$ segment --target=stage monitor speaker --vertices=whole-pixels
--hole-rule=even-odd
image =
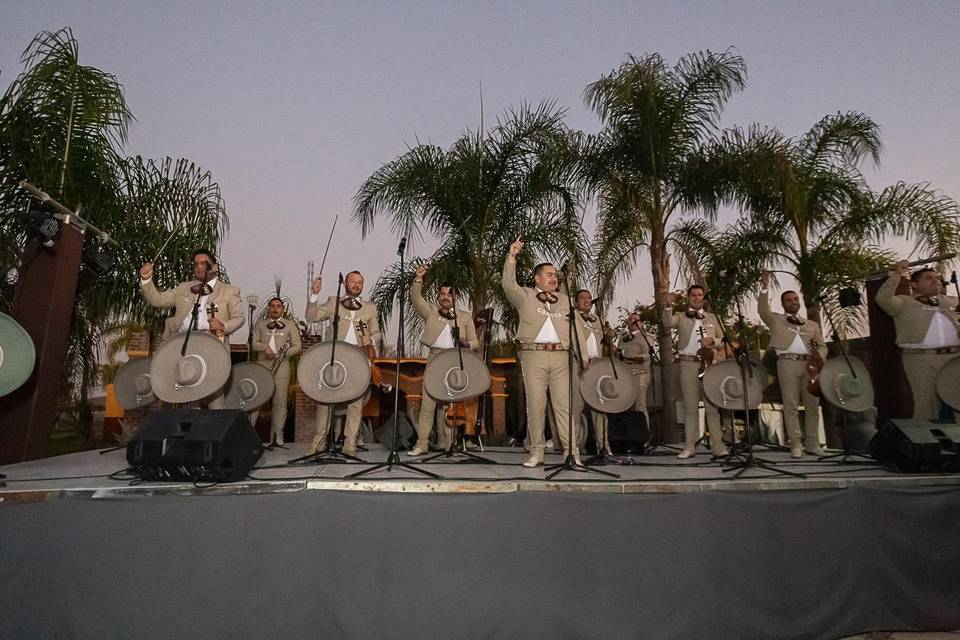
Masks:
[[[415,430],[411,422],[406,415],[400,414],[397,426],[397,451],[411,448],[416,435]],[[384,445],[389,449],[392,445],[393,430],[394,420],[398,417],[395,415],[387,419],[381,427],[377,428],[374,432],[374,436],[376,441]]]
[[[230,482],[244,479],[259,459],[263,451],[259,437],[244,413],[239,410],[164,410],[148,414],[143,425],[127,446],[127,459],[130,466],[145,480],[173,480],[213,482]]]
[[[622,413],[608,414],[608,437],[613,453],[621,454],[632,453],[641,453],[650,436],[649,426],[644,413],[637,411],[627,411]]]
[[[960,472],[960,425],[953,423],[943,423],[906,419],[892,419],[883,425],[871,441],[869,447],[874,457],[889,470],[908,473],[927,472]]]

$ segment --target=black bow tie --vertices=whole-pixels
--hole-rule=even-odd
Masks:
[[[688,309],[686,311],[686,316],[692,319],[698,319],[702,320],[706,317],[702,310]]]
[[[456,312],[453,308],[447,309],[440,307],[438,309],[438,314],[442,317],[448,320],[453,320],[456,316]]]
[[[937,296],[919,296],[915,298],[919,302],[925,305],[932,306],[939,306],[939,300]]]
[[[267,324],[267,328],[271,330],[281,329],[285,328],[285,322],[278,320],[272,321]]]
[[[554,304],[558,302],[558,298],[555,294],[545,291],[541,291],[536,294],[537,299],[542,303],[550,304]]]
[[[352,311],[356,311],[362,308],[362,304],[355,298],[349,297],[341,300],[341,305],[348,310]]]
[[[206,283],[199,283],[191,287],[191,292],[196,295],[197,294],[204,295],[204,296],[212,294],[212,286]]]
[[[795,315],[787,315],[786,317],[787,321],[794,325],[798,326],[802,326],[806,321],[802,318]]]
[[[581,316],[582,318],[585,322],[590,323],[596,322],[597,318],[597,317],[591,314],[581,312]]]

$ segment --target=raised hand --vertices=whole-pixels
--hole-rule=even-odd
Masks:
[[[903,278],[909,279],[910,275],[910,271],[909,262],[906,260],[902,260],[896,264],[895,272]]]
[[[520,235],[518,235],[517,239],[510,245],[509,250],[509,256],[515,259],[522,249],[524,244],[522,240]]]
[[[760,281],[762,289],[768,289],[769,285],[770,277],[770,271],[764,270],[761,274],[761,281]]]
[[[418,264],[415,269],[415,274],[417,279],[422,280],[428,269],[425,264]]]
[[[139,271],[140,278],[143,280],[148,280],[152,279],[153,273],[153,262],[145,262]]]
[[[322,278],[318,276],[314,280],[312,284],[311,291],[315,294],[319,294],[321,290]]]

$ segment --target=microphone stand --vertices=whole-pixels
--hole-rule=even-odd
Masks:
[[[863,464],[850,459],[855,456],[875,462],[874,457],[865,452],[852,450],[849,446],[849,439],[847,431],[847,413],[854,413],[838,407],[841,411],[842,443],[844,449],[841,453],[825,455],[818,457],[818,461],[831,460],[839,458],[836,462],[840,464]],[[832,338],[839,348],[847,366],[855,380],[858,376],[849,358],[848,352],[840,338],[831,314],[826,305],[822,304],[823,300],[818,300],[830,326]],[[956,273],[954,272],[952,281],[956,284]]]
[[[960,284],[958,284],[958,278],[957,273],[954,269],[951,274],[949,282],[953,284],[957,295],[958,303],[956,310],[960,314]]]
[[[652,424],[652,419],[647,426],[650,432],[650,437],[647,442],[643,444],[641,451],[641,455],[674,455],[673,452],[678,451],[680,448],[662,442]],[[656,354],[654,347],[647,337],[646,333],[641,326],[640,334],[645,344],[647,345],[650,362],[650,376],[651,394],[656,401],[656,379],[654,366],[659,368],[662,374],[662,363],[660,359]],[[667,452],[656,451],[661,447],[671,450]],[[650,415],[650,409],[647,408],[646,415],[649,420]],[[667,383],[661,381],[662,386]]]
[[[636,462],[631,456],[620,456],[614,455],[611,449],[607,448],[607,441],[602,443],[597,441],[597,454],[586,461],[585,466],[605,465],[609,464],[630,465],[636,464]],[[601,345],[607,345],[608,357],[614,379],[618,379],[618,374],[614,362],[613,352],[614,350],[612,343],[604,330],[603,337],[601,341]],[[605,414],[608,420],[605,432],[605,440],[609,440],[609,414]],[[597,435],[596,420],[593,421],[595,440]]]
[[[393,471],[395,467],[407,469],[427,476],[434,479],[443,479],[439,475],[402,461],[397,450],[398,434],[400,378],[400,368],[402,356],[404,329],[404,295],[405,287],[401,286],[398,293],[399,312],[397,346],[395,360],[395,383],[393,388],[394,398],[393,425],[391,443],[391,448],[386,461],[375,465],[369,468],[346,476],[347,479],[354,479],[377,471],[384,468],[388,471]],[[404,274],[404,261],[406,242],[405,236],[401,240],[398,250],[400,261],[399,273]]]
[[[475,426],[475,430],[478,443],[481,451],[484,451],[481,433],[486,424],[487,394],[487,390],[480,396]],[[484,324],[484,334],[482,346],[482,360],[487,366],[489,371],[491,363],[489,356],[489,348],[491,339],[493,320],[492,311],[488,314],[485,313]]]
[[[323,452],[309,454],[289,461],[288,465],[301,462],[313,464],[334,463],[346,463],[350,462],[365,463],[365,461],[355,456],[348,454],[337,448],[337,439],[334,433],[333,423],[336,405],[329,403],[327,419],[327,449]],[[343,273],[339,273],[338,284],[332,327],[333,331],[329,367],[335,366],[335,356],[339,329],[341,292],[344,281]]]
[[[575,463],[574,452],[578,447],[577,441],[574,435],[573,397],[574,391],[574,350],[576,349],[578,357],[582,359],[579,342],[575,335],[575,311],[567,275],[567,265],[562,265],[561,270],[564,280],[564,288],[568,303],[568,347],[567,351],[568,377],[568,414],[567,419],[568,443],[568,451],[562,463],[546,466],[543,471],[547,472],[546,479],[551,479],[558,474],[566,470],[579,471],[585,471],[603,475],[614,478],[620,478],[617,474]],[[557,430],[562,427],[558,423]],[[551,318],[546,321],[552,322]]]
[[[736,471],[730,479],[739,479],[748,469],[757,468],[788,476],[805,479],[805,475],[781,469],[776,468],[773,461],[754,456],[751,435],[750,415],[749,380],[755,373],[756,365],[751,362],[746,348],[745,325],[740,298],[736,297],[739,345],[733,352],[741,373],[741,382],[744,394],[743,401],[743,407],[745,418],[744,438],[738,450],[735,440],[735,424],[730,425],[733,436],[731,451],[724,464],[729,465],[721,471],[727,472]],[[732,344],[729,339],[727,330],[719,316],[717,316],[726,344]],[[735,415],[735,409],[731,409],[731,415]],[[704,402],[710,402],[705,398]]]
[[[203,274],[203,278],[199,286],[199,290],[191,312],[191,319],[184,337],[181,350],[181,356],[185,358],[188,345],[189,339],[193,331],[197,328],[199,312],[201,306],[201,302],[209,275],[209,266],[205,266]]]
[[[451,403],[454,407],[454,437],[446,451],[435,454],[421,461],[421,464],[428,463],[441,456],[446,458],[457,457],[463,457],[456,463],[493,464],[500,464],[494,460],[469,452],[466,448],[464,438],[464,427],[456,423],[456,414],[455,403]],[[462,347],[460,340],[460,332],[456,310],[456,297],[454,307],[454,325],[452,333],[458,355],[460,371],[464,371]],[[466,421],[466,412],[465,401],[460,401],[464,406],[464,421]],[[484,398],[481,393],[480,400]],[[479,404],[478,406],[478,417],[479,415]]]

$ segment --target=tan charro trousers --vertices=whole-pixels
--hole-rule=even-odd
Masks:
[[[274,374],[275,388],[271,401],[271,436],[275,436],[278,442],[282,440],[284,428],[287,416],[287,404],[290,376],[290,369],[289,362],[285,359]],[[257,362],[270,370],[273,365],[273,360],[261,360]],[[259,411],[252,411],[251,416],[251,425],[256,426]]]
[[[819,447],[819,399],[807,390],[809,378],[807,370],[807,361],[784,359],[777,359],[778,382],[781,392],[785,427],[792,448],[802,446],[810,451]],[[799,407],[802,403],[804,410],[804,424],[802,433],[799,419]]]
[[[567,360],[568,354],[564,351],[545,351],[521,350],[518,355],[520,359],[526,399],[527,427],[531,454],[543,460],[545,445],[544,426],[548,389],[554,413],[554,420],[563,450],[569,451],[567,421],[570,408],[567,368]]]
[[[940,409],[940,401],[935,388],[935,382],[936,376],[940,369],[953,359],[959,357],[957,353],[947,354],[906,354],[902,355],[903,365],[914,400],[914,407],[913,418],[920,420],[932,420],[939,417]],[[960,420],[955,412],[955,420]]]
[[[361,421],[365,395],[346,405],[346,416],[344,428],[344,447],[351,450],[355,449]],[[321,447],[325,446],[330,420],[331,405],[323,404],[318,404],[316,412],[316,435],[321,441]]]
[[[416,430],[417,434],[417,446],[426,449],[428,445],[429,436],[435,424],[437,425],[438,434],[437,443],[440,448],[447,449],[452,442],[452,431],[447,422],[445,414],[448,403],[439,403],[424,391],[422,394],[420,408]],[[444,351],[439,349],[431,349],[428,357],[427,364],[438,354]],[[438,407],[441,414],[438,420]]]
[[[716,450],[722,448],[722,430],[718,408],[703,397],[701,381],[698,375],[700,362],[679,360],[680,370],[681,394],[684,407],[684,420],[685,442],[686,447],[692,447],[700,438],[699,423],[699,401],[703,398],[707,427],[710,433],[711,449]]]

